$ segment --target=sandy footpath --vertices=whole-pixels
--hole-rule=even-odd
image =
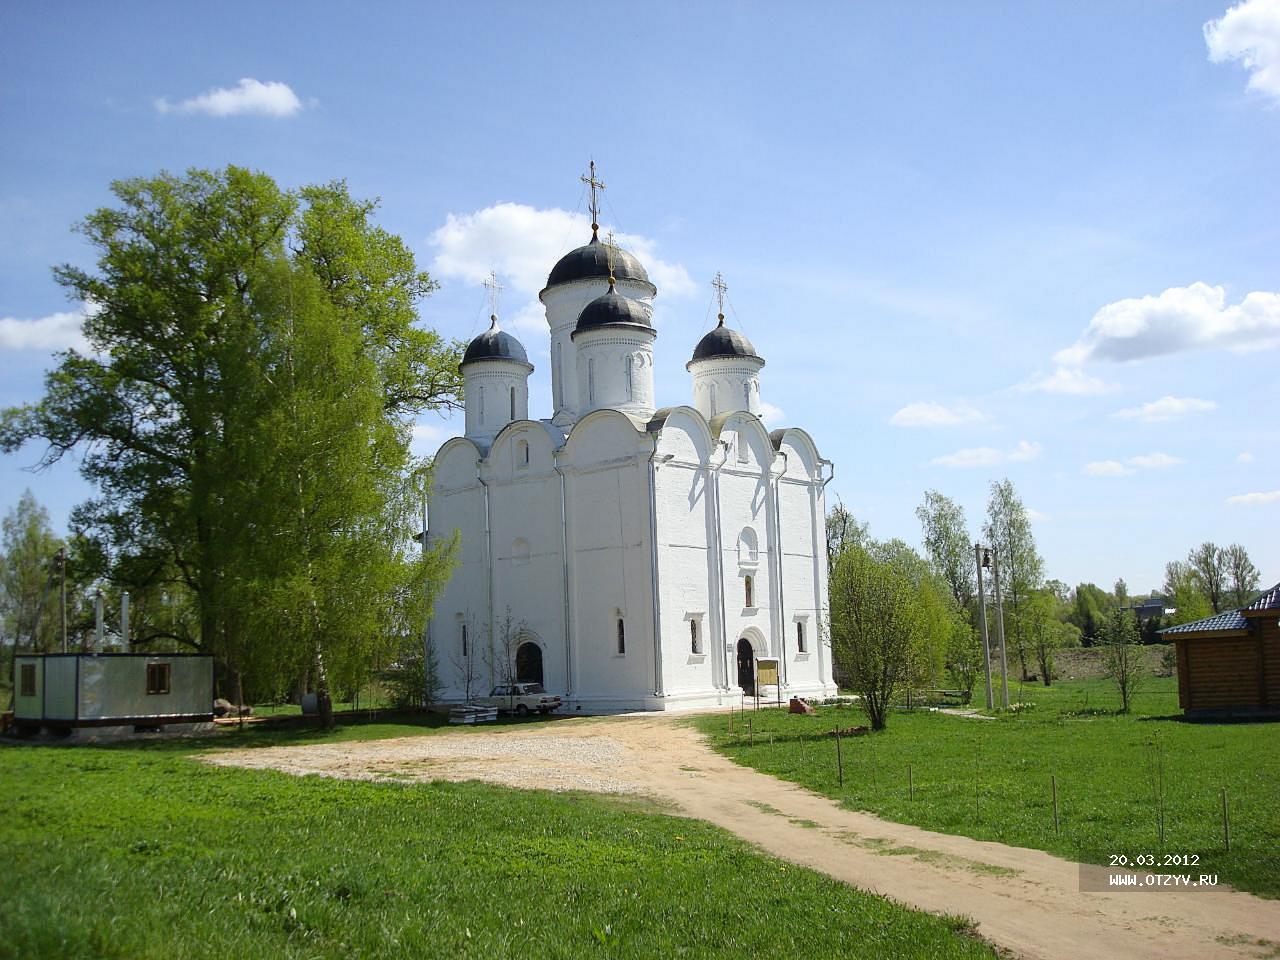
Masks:
[[[223,752],[206,757],[212,763],[328,776],[405,782],[424,779],[483,780],[515,787],[645,794],[673,806],[673,811],[715,823],[774,855],[920,909],[971,917],[982,935],[1019,957],[1060,960],[1206,960],[1210,958],[1280,958],[1280,903],[1237,892],[1080,893],[1078,864],[1042,852],[927,831],[842,809],[829,799],[738,765],[711,751],[697,732],[674,717],[660,715],[568,719],[549,724],[462,731],[381,741],[249,749]]]

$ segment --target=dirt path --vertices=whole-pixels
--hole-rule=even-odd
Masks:
[[[842,809],[829,799],[738,765],[711,751],[696,731],[669,716],[566,719],[553,724],[466,731],[382,741],[239,750],[213,755],[212,763],[332,776],[403,781],[421,779],[482,780],[520,787],[643,793],[673,804],[679,812],[717,824],[773,854],[916,908],[971,917],[982,935],[1019,956],[1030,958],[1124,960],[1205,960],[1209,958],[1280,958],[1280,903],[1237,892],[1080,893],[1078,864],[1042,852],[927,831]]]

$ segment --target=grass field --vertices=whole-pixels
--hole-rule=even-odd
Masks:
[[[478,784],[373,784],[206,766],[195,759],[212,746],[305,742],[327,736],[305,728],[227,732],[216,740],[100,746],[0,746],[0,855],[5,865],[0,874],[0,957],[121,958],[533,957],[570,958],[801,956],[810,957],[993,958],[987,946],[962,933],[963,923],[914,913],[811,872],[761,855],[722,830],[615,799],[518,791]],[[433,725],[391,719],[339,729],[337,739],[432,734]]]
[[[839,784],[835,741],[829,731],[867,723],[857,707],[822,707],[816,716],[789,715],[777,709],[748,713],[754,745],[748,744],[746,724],[738,717],[731,735],[725,715],[707,716],[694,720],[720,751],[742,763],[842,801],[846,806],[934,830],[1045,850],[1086,862],[1108,864],[1110,855],[1198,855],[1197,873],[1217,873],[1221,882],[1274,898],[1280,891],[1280,723],[1192,724],[1178,719],[1176,679],[1147,679],[1130,716],[1116,714],[1119,698],[1106,680],[1087,680],[1011,689],[1011,700],[1033,701],[1034,706],[987,721],[923,711],[893,713],[885,732],[841,739],[845,784]],[[1162,757],[1165,834],[1160,844],[1154,768]],[[1231,850],[1224,850],[1221,790],[1228,791]],[[1051,777],[1057,777],[1060,831],[1055,833]]]

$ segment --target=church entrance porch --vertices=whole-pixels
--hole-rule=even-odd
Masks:
[[[541,648],[535,642],[525,642],[518,647],[516,654],[516,681],[523,683],[543,683],[543,665]]]
[[[747,695],[756,696],[755,685],[754,651],[750,641],[745,637],[738,640],[737,651],[737,666],[738,684]]]

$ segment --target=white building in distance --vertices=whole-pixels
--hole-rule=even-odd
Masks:
[[[521,343],[497,323],[470,343],[464,355],[465,435],[445,441],[435,456],[428,539],[459,537],[457,567],[435,604],[429,631],[446,700],[461,701],[511,679],[539,682],[564,698],[567,710],[594,713],[735,704],[754,691],[757,659],[778,660],[780,689],[761,689],[761,696],[834,696],[830,650],[819,621],[827,603],[824,487],[831,474],[809,434],[795,427],[768,432],[760,420],[760,372],[765,364],[746,337],[721,323],[698,342],[686,367],[692,375],[692,403],[657,409],[654,393],[654,331],[650,303],[658,291],[633,255],[602,241],[594,222],[591,241],[560,258],[541,293],[551,340],[553,415],[548,421],[528,419],[528,378],[533,368]]]

